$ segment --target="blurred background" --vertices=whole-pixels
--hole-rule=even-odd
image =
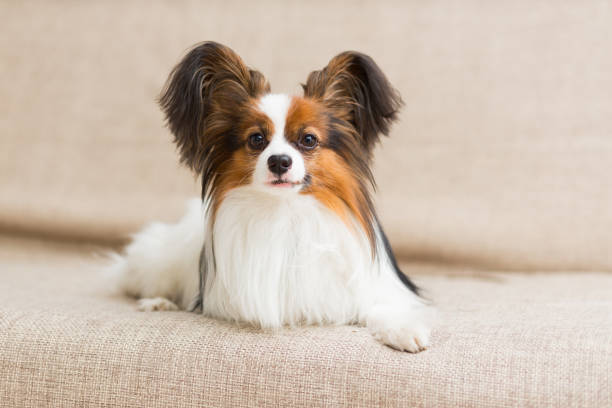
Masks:
[[[524,270],[612,270],[612,4],[608,1],[371,1],[252,1],[130,2],[0,2],[0,234],[3,242],[16,237],[119,247],[131,233],[152,220],[174,221],[181,215],[186,198],[199,194],[198,181],[181,165],[155,100],[170,70],[193,44],[210,39],[226,44],[267,77],[274,92],[298,93],[309,72],[321,68],[337,53],[351,48],[371,55],[402,94],[405,104],[400,121],[376,153],[377,206],[391,241],[403,261],[469,265],[484,268]]]

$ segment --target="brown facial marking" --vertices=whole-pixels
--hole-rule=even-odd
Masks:
[[[325,106],[319,101],[309,98],[294,97],[288,111],[285,127],[285,137],[299,149],[299,140],[307,133],[315,135],[318,140],[318,145],[314,149],[306,151],[301,150],[305,163],[306,172],[310,177],[310,184],[302,190],[302,194],[311,194],[321,203],[334,212],[352,228],[352,218],[356,219],[370,238],[374,243],[374,235],[370,225],[371,217],[368,197],[362,182],[358,179],[358,175],[341,154],[333,149],[330,131],[329,117]],[[353,134],[346,134],[343,136],[355,140]],[[343,137],[341,134],[333,137]]]
[[[338,154],[331,150],[323,148],[312,162],[306,166],[312,178],[312,184],[304,191],[311,194],[318,200],[341,217],[352,228],[351,215],[356,219],[367,233],[369,229],[368,207],[364,201],[364,197],[360,194],[359,182],[355,179],[354,174]]]
[[[287,115],[285,127],[285,138],[299,148],[299,142],[301,137],[308,133],[313,134],[318,138],[320,143],[325,142],[327,135],[327,117],[325,113],[324,106],[314,100],[297,97],[293,97]]]
[[[273,123],[267,115],[265,114],[257,107],[259,103],[259,99],[252,99],[243,111],[242,116],[238,125],[238,134],[242,141],[246,142],[248,136],[255,132],[260,132],[269,139],[273,133]]]
[[[219,152],[227,156],[221,162],[219,166],[215,183],[217,187],[212,195],[212,209],[214,214],[227,193],[231,190],[238,187],[250,184],[255,167],[261,150],[253,150],[248,144],[248,140],[250,136],[256,133],[261,133],[268,142],[274,133],[274,126],[270,118],[257,108],[258,99],[252,99],[248,105],[244,107],[240,120],[236,127],[236,133],[235,148],[231,151]]]

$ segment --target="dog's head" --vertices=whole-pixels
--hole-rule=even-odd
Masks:
[[[213,208],[218,206],[227,192],[238,187],[250,185],[272,193],[295,194],[310,194],[344,218],[350,212],[372,236],[372,211],[368,190],[373,181],[370,166],[373,148],[382,134],[387,134],[401,104],[401,99],[374,61],[366,55],[351,51],[342,53],[333,58],[325,68],[311,73],[303,85],[303,96],[271,95],[269,84],[260,72],[248,68],[237,54],[227,47],[213,42],[204,42],[193,48],[173,70],[159,100],[180,151],[182,161],[202,177],[203,196],[211,201]]]

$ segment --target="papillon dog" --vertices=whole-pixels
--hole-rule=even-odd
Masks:
[[[263,74],[246,66],[238,55],[227,47],[211,41],[195,45],[172,71],[159,100],[183,162],[201,178],[202,197],[191,202],[186,215],[175,225],[156,223],[138,233],[113,266],[123,293],[139,298],[139,309],[146,311],[183,309],[201,312],[206,316],[263,328],[303,325],[332,325],[355,324],[366,326],[376,339],[396,349],[417,353],[429,344],[429,308],[412,281],[401,272],[375,212],[371,196],[374,184],[371,166],[373,149],[382,135],[387,135],[403,101],[374,61],[360,52],[344,52],[333,58],[325,68],[310,73],[300,95],[273,94]]]

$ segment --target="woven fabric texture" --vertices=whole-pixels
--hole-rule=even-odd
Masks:
[[[415,355],[394,351],[376,342],[363,327],[313,327],[270,333],[230,325],[185,312],[142,313],[135,310],[135,302],[102,291],[97,273],[101,262],[73,253],[27,247],[19,258],[12,254],[0,264],[5,278],[0,281],[0,407],[67,407],[71,406],[180,407],[224,406],[230,407],[327,406],[373,407],[612,407],[612,275],[592,273],[531,275],[465,272],[450,277],[445,269],[415,278],[435,300],[440,314],[430,349]]]

